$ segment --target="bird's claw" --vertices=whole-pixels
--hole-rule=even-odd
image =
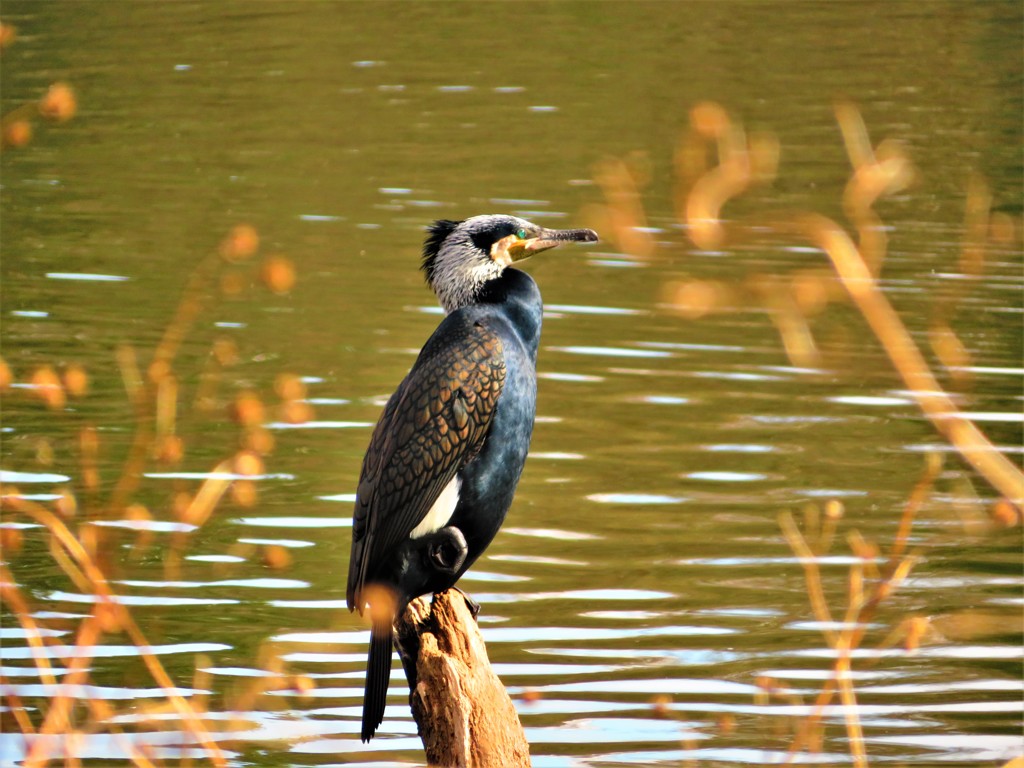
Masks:
[[[472,616],[474,620],[477,620],[481,609],[481,605],[471,597],[465,591],[458,587],[453,588],[460,593],[465,600]]]
[[[455,575],[465,562],[468,552],[468,548],[465,538],[460,530],[454,527],[447,527],[434,534],[434,539],[428,544],[427,555],[431,562],[441,571]]]

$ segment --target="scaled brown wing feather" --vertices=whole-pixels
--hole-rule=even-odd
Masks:
[[[475,456],[486,437],[505,378],[504,357],[500,338],[479,322],[465,321],[430,339],[413,368],[389,400],[375,428],[362,467],[353,519],[353,535],[347,594],[348,609],[363,612],[364,602],[362,594],[371,574],[420,523],[456,472]]]

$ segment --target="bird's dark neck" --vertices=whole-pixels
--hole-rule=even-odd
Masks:
[[[534,280],[527,273],[511,268],[506,268],[500,277],[486,282],[475,299],[478,305],[499,305],[503,313],[522,338],[525,344],[535,358],[539,343],[543,308],[540,292]]]

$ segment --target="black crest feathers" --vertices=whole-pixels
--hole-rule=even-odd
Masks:
[[[428,233],[424,243],[422,268],[429,284],[432,280],[438,254],[444,241],[462,222],[449,220],[437,220],[426,229]]]

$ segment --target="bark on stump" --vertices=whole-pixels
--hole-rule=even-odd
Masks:
[[[490,665],[482,637],[464,596],[456,589],[433,596],[432,602],[423,596],[411,603],[396,624],[396,641],[410,689],[410,704],[430,765],[446,768],[517,768],[530,766],[529,749],[522,726],[509,696]]]

